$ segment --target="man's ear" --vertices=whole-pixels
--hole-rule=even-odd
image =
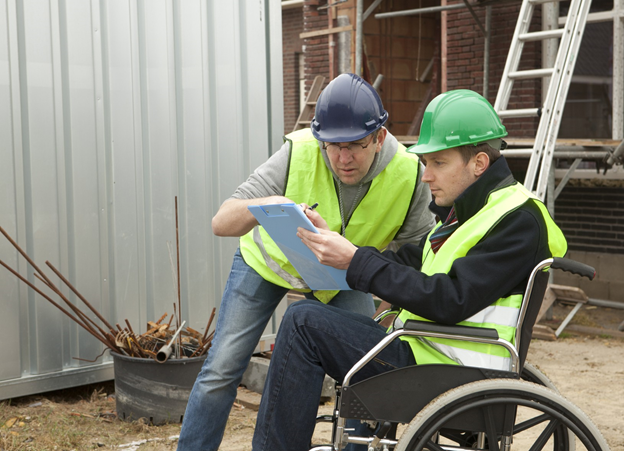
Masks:
[[[474,175],[478,178],[489,168],[490,164],[490,159],[488,155],[484,152],[480,152],[475,155],[474,170]]]
[[[377,133],[377,142],[378,144],[376,148],[376,152],[380,151],[383,144],[387,135],[387,130],[385,127],[381,127]]]

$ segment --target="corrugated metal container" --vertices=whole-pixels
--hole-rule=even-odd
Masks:
[[[213,237],[211,217],[242,181],[281,144],[283,125],[281,19],[280,3],[268,0],[89,0],[4,0],[0,6],[0,224],[43,269],[49,259],[112,324],[128,319],[136,330],[144,331],[148,320],[156,320],[165,312],[171,314],[178,295],[174,275],[176,240],[174,199],[178,196],[182,317],[193,328],[204,330],[213,307],[218,306],[238,240]],[[113,378],[112,361],[108,353],[94,364],[74,358],[95,359],[104,349],[102,344],[5,270],[0,267],[0,399]],[[4,237],[0,236],[0,258],[34,283],[33,272]],[[75,296],[66,294],[82,306]]]

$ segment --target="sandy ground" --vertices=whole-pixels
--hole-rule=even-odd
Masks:
[[[123,449],[127,451],[170,451],[176,449],[180,424],[153,426],[140,422],[125,422],[115,419],[114,385],[110,382],[92,387],[88,386],[0,402],[0,451],[29,451],[107,449]],[[573,321],[556,341],[533,340],[529,352],[528,360],[548,376],[561,393],[575,404],[591,418],[605,437],[612,450],[624,451],[624,333],[616,331],[624,319],[624,309],[610,309],[587,307],[578,312]],[[250,451],[260,395],[240,387],[237,402],[232,410],[221,449],[225,451]],[[331,427],[328,423],[317,427],[313,443],[329,443]],[[557,307],[552,322],[546,324],[556,327],[571,307]],[[334,404],[329,403],[318,408],[321,414],[330,414]],[[512,449],[518,450],[529,449],[517,441]]]

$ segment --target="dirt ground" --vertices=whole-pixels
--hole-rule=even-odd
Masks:
[[[0,451],[33,450],[71,450],[114,449],[148,451],[172,450],[176,448],[180,425],[151,426],[140,422],[129,423],[118,420],[115,415],[114,384],[110,382],[0,402]],[[617,327],[624,319],[624,310],[590,307],[580,310],[572,322],[556,341],[533,340],[527,360],[539,367],[554,383],[561,393],[582,409],[597,424],[613,451],[624,451],[624,333],[618,332]],[[234,451],[250,451],[259,395],[240,387],[239,397],[231,413],[221,450]],[[555,327],[571,308],[566,306],[556,306],[553,320],[545,323]],[[329,426],[321,425],[315,435],[315,443],[329,442]],[[321,413],[331,413],[332,404],[320,406]]]

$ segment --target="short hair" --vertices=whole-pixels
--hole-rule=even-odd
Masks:
[[[487,154],[490,160],[490,164],[494,162],[499,158],[501,154],[499,150],[493,147],[487,142],[482,142],[475,145],[470,144],[456,147],[454,149],[458,151],[461,155],[466,165],[469,162],[471,158],[481,152],[483,152]]]

